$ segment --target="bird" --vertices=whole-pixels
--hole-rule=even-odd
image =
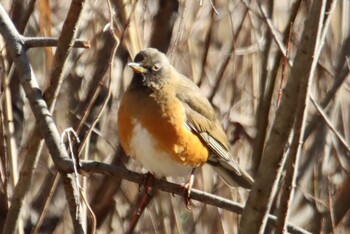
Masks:
[[[237,162],[230,154],[230,145],[227,137],[219,122],[213,107],[196,84],[173,67],[165,54],[153,48],[147,48],[140,51],[128,65],[134,72],[133,78],[121,99],[118,112],[118,122],[119,140],[126,154],[142,164],[144,168],[157,177],[190,176],[189,182],[185,185],[188,198],[193,184],[195,169],[205,164],[211,165],[225,183],[231,187],[242,187],[250,190],[254,181],[247,171],[239,166]]]

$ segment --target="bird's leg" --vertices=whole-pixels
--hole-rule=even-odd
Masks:
[[[191,209],[191,207],[193,204],[191,201],[190,197],[191,191],[194,181],[194,177],[195,169],[197,168],[193,168],[191,172],[190,178],[189,179],[187,183],[185,184],[183,184],[183,186],[185,189],[185,193],[184,198],[186,206],[189,209]]]
[[[141,192],[141,187],[144,187],[144,192],[139,198],[137,203],[138,203],[137,207],[134,211],[131,218],[129,228],[127,232],[125,233],[133,233],[136,226],[140,219],[140,218],[144,212],[145,209],[149,204],[155,195],[155,192],[152,187],[148,186],[149,179],[150,179],[155,176],[154,175],[148,172],[149,173],[144,174],[143,180],[139,183],[139,192]]]
[[[141,191],[142,186],[145,190],[145,192],[147,195],[151,195],[152,191],[152,188],[147,185],[150,179],[155,177],[154,176],[152,173],[148,172],[144,175],[142,182],[139,183],[139,191]]]

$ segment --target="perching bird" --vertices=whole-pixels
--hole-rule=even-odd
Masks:
[[[128,64],[135,72],[130,85],[121,100],[118,116],[119,137],[124,151],[133,158],[142,163],[143,167],[157,176],[177,176],[192,175],[188,187],[189,193],[192,186],[194,169],[207,163],[213,167],[224,181],[230,186],[239,186],[250,189],[254,181],[249,174],[239,166],[235,160],[230,157],[229,142],[217,118],[213,108],[208,100],[194,83],[175,69],[164,54],[152,47],[141,51],[136,55],[134,61]]]

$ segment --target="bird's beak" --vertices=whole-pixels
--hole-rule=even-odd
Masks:
[[[138,63],[133,62],[129,62],[131,63],[127,63],[129,64],[127,65],[135,71],[133,72],[140,73],[142,74],[147,72],[147,69],[142,66]]]

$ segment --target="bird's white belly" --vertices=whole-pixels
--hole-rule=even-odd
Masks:
[[[130,153],[133,158],[142,163],[143,167],[149,171],[156,174],[158,176],[177,176],[188,175],[191,173],[192,167],[180,164],[173,159],[167,152],[161,151],[157,144],[156,140],[135,118],[133,124],[132,136],[129,147],[134,151],[130,152]]]

